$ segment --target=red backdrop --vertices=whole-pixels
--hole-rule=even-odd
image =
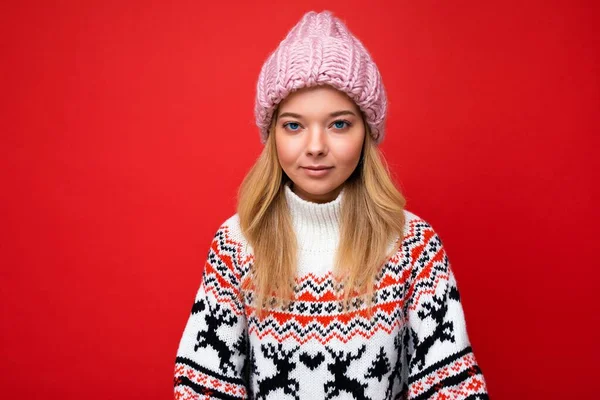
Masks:
[[[263,61],[305,11],[331,9],[365,43],[381,70],[390,101],[387,136],[382,147],[411,210],[431,223],[443,239],[460,286],[470,339],[494,399],[593,399],[598,357],[598,259],[594,235],[598,225],[598,146],[600,98],[597,2],[553,1],[364,2],[336,1],[267,2],[129,1],[14,2],[2,5],[0,14],[1,78],[1,297],[2,327],[0,384],[3,398],[102,399],[110,398],[171,399],[175,352],[195,295],[212,234],[235,211],[236,188],[262,148],[253,121],[254,86]]]

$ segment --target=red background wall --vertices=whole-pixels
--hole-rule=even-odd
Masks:
[[[598,304],[597,295],[598,155],[600,111],[598,8],[595,1],[456,1],[450,2],[306,1],[298,2],[258,2],[76,1],[3,3],[0,14],[1,78],[0,176],[2,189],[0,242],[2,327],[0,385],[3,398],[101,399],[110,398],[171,399],[172,373],[177,346],[192,304],[212,234],[234,211],[237,187],[262,148],[252,115],[255,83],[263,61],[305,11],[329,9],[342,18],[367,47],[380,67],[390,100],[388,132],[382,148],[408,201],[407,208],[429,221],[442,237],[458,280],[472,344],[494,399],[596,399]]]

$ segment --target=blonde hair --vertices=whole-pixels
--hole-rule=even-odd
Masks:
[[[343,290],[343,302],[349,308],[349,297],[366,297],[370,313],[375,282],[383,264],[390,257],[397,252],[402,241],[405,220],[403,211],[406,201],[393,182],[385,159],[372,138],[368,126],[365,122],[365,136],[360,163],[344,184],[344,195],[341,206],[340,238],[335,260],[334,270],[338,291]],[[249,274],[242,283],[242,290],[252,290],[257,315],[277,305],[284,305],[293,300],[294,293],[297,253],[297,243],[285,195],[285,184],[290,181],[279,164],[275,141],[275,125],[276,115],[274,115],[265,147],[239,188],[237,209],[242,232],[253,250],[253,266]],[[387,251],[391,241],[395,240],[392,250]]]

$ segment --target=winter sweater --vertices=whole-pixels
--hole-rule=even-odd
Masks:
[[[256,316],[251,293],[238,297],[241,282],[253,264],[252,249],[241,232],[237,213],[226,220],[217,231],[210,247],[195,300],[178,348],[174,374],[175,399],[359,399],[488,399],[487,386],[469,341],[456,280],[440,238],[427,222],[407,210],[404,237],[398,252],[384,264],[376,282],[371,317],[366,314],[366,304],[356,303],[348,310],[334,297],[333,262],[339,240],[340,212],[344,191],[332,202],[321,204],[304,201],[286,185],[285,193],[298,243],[298,266],[295,280],[294,301],[287,306],[271,310],[266,318],[260,319]]]

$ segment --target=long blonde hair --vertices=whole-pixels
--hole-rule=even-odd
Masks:
[[[405,220],[403,211],[406,201],[393,182],[385,159],[371,137],[368,126],[365,122],[365,136],[360,163],[344,184],[344,195],[341,206],[340,238],[335,259],[334,274],[338,283],[337,287],[343,291],[343,301],[349,307],[349,297],[366,297],[370,312],[375,281],[383,263],[397,251],[402,242]],[[274,129],[277,116],[274,114],[267,141],[261,154],[244,179],[239,189],[237,210],[242,232],[253,250],[253,266],[250,273],[242,283],[242,290],[253,290],[254,306],[259,316],[266,309],[285,304],[293,300],[294,293],[297,253],[297,243],[285,195],[285,185],[290,180],[280,166],[277,154]],[[393,248],[388,253],[388,247],[393,243]]]

